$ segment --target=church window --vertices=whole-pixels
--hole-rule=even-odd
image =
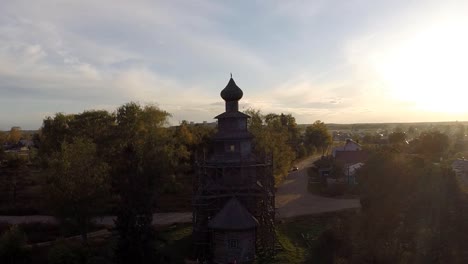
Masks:
[[[239,241],[236,239],[229,239],[228,242],[228,247],[231,248],[239,248]]]

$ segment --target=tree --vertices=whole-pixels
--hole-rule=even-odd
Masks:
[[[377,133],[365,133],[364,137],[362,139],[363,143],[368,144],[380,144],[381,142],[381,135]]]
[[[119,204],[117,218],[115,225],[119,235],[118,243],[115,252],[117,262],[125,264],[130,263],[150,263],[154,262],[155,256],[155,232],[152,226],[156,182],[159,175],[149,174],[149,170],[142,168],[143,164],[138,152],[133,146],[129,145],[123,154],[122,158],[119,163],[122,167],[119,188]]]
[[[4,147],[4,143],[7,142],[7,136],[5,132],[1,131],[0,132],[0,165],[3,160],[5,156]]]
[[[119,107],[116,114],[117,120],[116,132],[120,148],[115,157],[116,165],[114,169],[117,190],[120,198],[116,223],[116,228],[119,234],[119,238],[115,253],[119,263],[155,263],[155,233],[152,226],[153,208],[155,204],[156,190],[162,175],[167,175],[173,169],[171,159],[175,155],[170,135],[164,127],[167,123],[168,113],[154,106],[147,106],[143,108],[138,104],[132,102]]]
[[[3,147],[3,145],[0,145],[0,166],[5,157],[5,153]]]
[[[462,124],[456,124],[455,131],[454,135],[456,140],[463,140],[465,136],[466,130],[465,126]]]
[[[1,146],[5,143],[7,142],[7,138],[8,136],[6,132],[0,131],[0,146]]]
[[[352,239],[354,247],[353,253],[354,257],[350,263],[364,263],[370,261],[376,263],[465,263],[468,258],[466,254],[467,247],[464,242],[468,228],[468,219],[467,194],[461,191],[454,174],[449,167],[435,164],[417,156],[398,153],[390,149],[377,151],[358,172],[361,197],[362,210],[356,221],[355,229],[352,233],[357,234]]]
[[[10,195],[10,200],[12,208],[16,208],[16,203],[18,191],[18,188],[21,187],[20,180],[20,175],[28,174],[26,163],[27,163],[25,159],[17,156],[18,155],[8,155],[5,168],[6,174],[3,180],[7,191]]]
[[[54,152],[49,162],[49,167],[45,172],[46,183],[44,192],[47,198],[49,205],[57,217],[62,220],[71,220],[79,227],[83,242],[87,244],[87,238],[88,226],[93,217],[97,216],[101,213],[109,194],[110,183],[109,178],[109,167],[106,163],[99,160],[97,154],[96,145],[88,139],[82,138],[74,138],[71,143],[63,143],[60,152]]]
[[[17,144],[21,138],[22,134],[21,132],[21,128],[19,127],[12,127],[8,135],[8,142],[12,144]]]
[[[79,114],[74,114],[72,119],[69,120],[68,124],[68,128],[73,137],[82,137],[92,139],[96,143],[109,136],[110,129],[115,123],[115,117],[107,111],[103,110],[93,110],[89,111],[85,111]]]
[[[62,113],[56,113],[54,118],[50,117],[51,116],[47,117],[43,120],[43,124],[40,130],[39,138],[40,140],[39,152],[39,156],[46,158],[55,152],[60,152],[62,144],[72,138],[71,137],[69,126],[70,121],[73,119],[73,115],[66,115]]]
[[[26,248],[26,235],[21,231],[17,225],[12,225],[0,236],[0,263],[30,263],[30,259],[29,252]]]
[[[291,167],[292,162],[297,157],[292,146],[292,142],[294,130],[293,126],[293,118],[283,115],[271,114],[263,115],[260,110],[250,109],[245,112],[251,117],[248,123],[249,130],[254,136],[253,147],[256,154],[261,157],[267,155],[272,155],[273,161],[273,171],[276,181],[277,185],[287,173]]]
[[[321,152],[323,157],[328,147],[332,142],[332,137],[327,128],[325,124],[319,120],[317,120],[311,125],[306,128],[305,137],[304,142],[307,148],[311,149],[313,147]]]
[[[54,117],[48,117],[43,120],[43,124],[39,136],[36,140],[39,144],[39,151],[41,156],[47,156],[54,152],[59,151],[61,147],[61,144],[65,142],[70,143],[72,139],[78,137],[87,138],[97,145],[98,154],[106,156],[112,151],[114,138],[113,132],[115,125],[115,116],[104,110],[83,111],[82,113],[65,115],[61,113],[57,113]]]
[[[405,143],[406,138],[406,134],[403,132],[391,132],[393,133],[389,134],[388,139],[389,143],[395,145],[401,144]]]
[[[447,135],[438,131],[429,131],[421,133],[421,134],[416,142],[416,152],[424,155],[427,157],[434,159],[438,159],[444,156],[446,151],[449,147],[449,139]]]
[[[408,135],[413,136],[416,134],[417,130],[417,128],[412,125],[410,126],[409,126],[407,131]]]
[[[2,162],[6,157],[7,156],[5,152],[4,145],[4,144],[8,142],[8,134],[6,132],[0,131],[0,164],[1,166]]]
[[[192,152],[190,151],[194,148],[197,143],[198,139],[192,132],[187,122],[181,122],[180,126],[176,127],[175,131],[172,137],[173,139],[174,152],[177,156],[173,161],[177,164],[173,164],[174,168],[179,168],[175,173],[182,173],[187,171],[190,166],[191,156]]]
[[[288,143],[290,146],[295,152],[297,158],[300,158],[305,156],[306,154],[302,151],[304,148],[301,137],[300,132],[295,119],[291,114],[286,114],[281,113],[280,118],[282,126],[286,128],[287,129],[288,139]]]

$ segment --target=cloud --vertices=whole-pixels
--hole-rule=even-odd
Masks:
[[[352,1],[345,4],[327,1],[257,1],[252,3],[207,1],[175,1],[165,2],[142,0],[129,2],[123,0],[41,1],[40,6],[25,0],[5,1],[0,3],[0,83],[2,122],[8,126],[18,120],[29,120],[31,128],[39,127],[41,120],[32,123],[30,117],[39,113],[78,112],[88,108],[112,108],[132,100],[144,103],[156,103],[162,108],[174,114],[174,121],[185,119],[197,121],[209,120],[223,110],[223,102],[219,96],[231,71],[245,93],[240,109],[260,108],[267,112],[288,112],[294,114],[300,122],[313,122],[316,118],[327,121],[376,119],[380,112],[384,116],[399,115],[391,108],[412,109],[413,105],[398,105],[396,100],[390,100],[384,83],[377,78],[372,63],[379,59],[394,39],[405,37],[404,29],[425,17],[431,17],[439,8],[435,0],[423,4],[396,0],[390,4],[361,1]],[[449,0],[447,10],[456,5]],[[11,110],[19,106],[24,111]]]
[[[72,3],[68,6],[62,3],[44,2],[40,12],[33,6],[24,1],[4,3],[0,13],[0,92],[4,100],[20,102],[27,100],[43,105],[53,101],[57,108],[52,112],[71,111],[77,108],[101,105],[116,105],[132,100],[143,102],[158,102],[169,111],[185,106],[198,105],[212,101],[217,97],[206,93],[202,84],[176,81],[177,70],[168,69],[158,70],[159,65],[173,65],[178,62],[183,63],[184,59],[179,56],[169,57],[157,46],[152,46],[153,51],[139,43],[162,43],[167,46],[182,47],[189,56],[186,61],[196,61],[192,56],[201,57],[203,61],[213,64],[233,64],[256,68],[266,66],[250,52],[241,48],[227,38],[220,37],[210,28],[211,21],[207,20],[203,14],[198,15],[188,14],[192,10],[182,6],[165,6],[151,2],[141,2],[130,6],[112,1],[106,4],[94,2],[80,4]],[[199,2],[198,8],[206,14],[221,11],[216,5]],[[72,103],[74,107],[68,106],[62,102]],[[98,32],[93,32],[94,27],[100,28]],[[122,28],[114,28],[118,24]],[[4,110],[10,114],[12,110]],[[151,33],[152,28],[157,34]],[[133,36],[128,38],[122,36]]]
[[[284,16],[301,22],[305,22],[309,20],[313,17],[319,14],[321,10],[325,7],[326,1],[283,1],[259,1],[264,5],[269,7],[268,9],[271,14],[277,16]]]

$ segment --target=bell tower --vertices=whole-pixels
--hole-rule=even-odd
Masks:
[[[243,94],[242,90],[238,87],[232,78],[231,78],[225,88],[221,92],[221,96],[225,101],[225,112],[215,117],[218,121],[218,131],[213,138],[214,150],[214,158],[218,162],[236,162],[253,160],[251,146],[253,137],[247,129],[247,120],[249,116],[238,111],[239,105],[239,100],[242,98]]]

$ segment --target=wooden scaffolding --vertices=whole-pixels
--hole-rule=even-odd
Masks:
[[[275,198],[274,181],[271,158],[264,158],[260,160],[251,156],[247,159],[241,160],[237,162],[220,162],[215,159],[207,160],[202,160],[196,163],[197,171],[193,184],[193,232],[194,254],[198,260],[211,260],[210,254],[212,246],[208,223],[221,209],[228,199],[235,196],[258,221],[259,225],[256,232],[256,255],[274,256],[276,238],[275,233]],[[237,178],[231,182],[228,181],[231,176]]]

